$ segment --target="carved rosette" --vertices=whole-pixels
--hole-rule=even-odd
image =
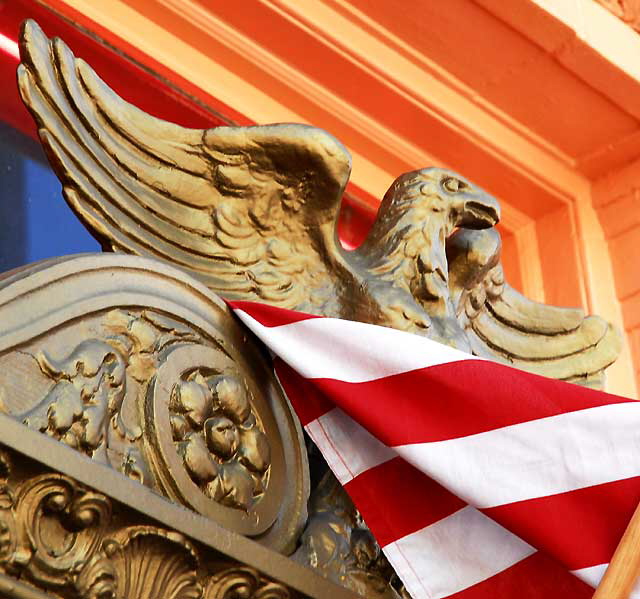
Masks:
[[[210,347],[195,345],[178,346],[168,353],[148,389],[145,404],[145,442],[154,474],[164,492],[179,501],[216,520],[224,518],[233,523],[233,529],[248,534],[265,531],[276,518],[285,494],[285,462],[281,443],[271,444],[270,439],[278,439],[278,425],[270,410],[264,389],[243,376],[232,359],[225,353]]]
[[[271,448],[263,425],[253,408],[253,402],[244,382],[235,375],[226,375],[221,371],[212,371],[207,375],[203,368],[184,374],[180,383],[175,384],[170,394],[169,407],[171,430],[174,443],[193,481],[212,499],[229,506],[249,510],[262,498],[269,479],[271,460]]]
[[[308,468],[300,428],[265,356],[216,296],[183,273],[152,261],[120,255],[97,255],[56,260],[26,269],[0,282],[6,301],[0,304],[0,318],[17,326],[0,334],[0,368],[10,376],[0,378],[0,409],[36,430],[54,438],[189,507],[232,530],[251,537],[279,551],[292,551],[305,520],[308,491]],[[74,498],[62,488],[52,500],[66,510]],[[6,541],[0,527],[0,553]],[[0,520],[8,530],[12,523]]]

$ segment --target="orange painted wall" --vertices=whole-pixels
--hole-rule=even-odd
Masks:
[[[635,374],[640,382],[640,161],[636,161],[624,167],[608,174],[594,184],[594,200],[607,240],[615,278],[617,295],[622,307],[625,329],[629,339],[634,358]]]

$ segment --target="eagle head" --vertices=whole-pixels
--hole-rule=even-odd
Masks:
[[[500,207],[496,199],[479,187],[457,173],[446,169],[433,167],[407,173],[398,178],[390,188],[385,199],[398,210],[405,211],[409,206],[422,208],[425,218],[446,223],[451,231],[457,227],[472,229],[485,229],[496,225],[500,217]]]
[[[447,238],[458,228],[475,229],[487,229],[496,225],[500,217],[500,209],[497,200],[461,175],[443,168],[427,168],[404,174],[396,179],[386,194],[380,207],[377,218],[366,240],[352,255],[366,274],[366,288],[377,294],[380,309],[392,326],[414,331],[427,316],[431,321],[429,335],[442,340],[453,339],[465,348],[463,336],[459,328],[450,295],[448,266],[445,246]]]

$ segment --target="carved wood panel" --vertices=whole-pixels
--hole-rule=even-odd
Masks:
[[[236,322],[224,303],[183,273],[149,261],[126,256],[100,255],[57,260],[24,270],[0,282],[0,319],[13,325],[0,333],[0,368],[7,376],[0,376],[0,410],[55,439],[235,531],[283,552],[291,552],[306,518],[308,483],[306,452],[298,423],[260,348]]]
[[[70,477],[44,468],[0,444],[0,590],[10,597],[42,597],[37,588],[47,592],[46,597],[86,599],[231,599],[242,597],[246,599],[302,599],[302,594],[262,574],[255,568],[233,561],[189,539],[184,535],[151,521],[145,522],[133,511],[102,493],[94,491]],[[7,576],[23,581],[9,584]]]

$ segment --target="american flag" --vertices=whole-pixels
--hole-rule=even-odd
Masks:
[[[237,317],[273,352],[276,371],[303,425],[354,502],[413,599],[461,598],[588,598],[598,584],[640,499],[640,402],[534,375],[463,353],[420,336],[365,323],[313,316],[249,302],[232,302]]]

